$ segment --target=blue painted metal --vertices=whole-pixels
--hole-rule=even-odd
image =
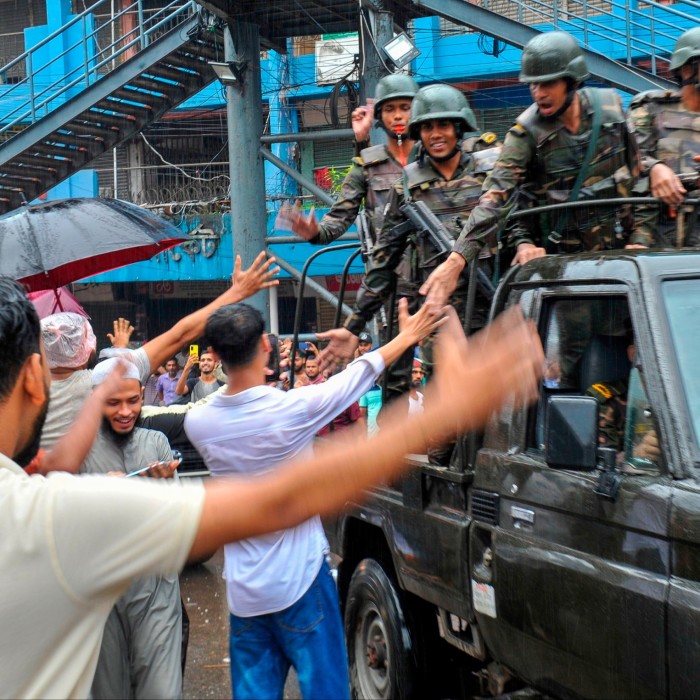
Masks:
[[[66,123],[108,96],[117,88],[143,73],[147,68],[176,49],[182,42],[181,33],[197,26],[198,18],[192,15],[180,25],[166,34],[133,59],[123,64],[98,80],[68,101],[53,109],[47,117],[36,121],[0,147],[0,164],[7,162]],[[77,78],[67,84],[71,87],[80,83]],[[39,105],[48,107],[50,100],[45,100]],[[0,131],[9,129],[11,125],[5,125]],[[18,117],[10,124],[17,123]]]
[[[551,28],[562,29],[570,32],[582,40],[589,36],[589,43],[584,49],[589,70],[594,75],[623,90],[635,92],[653,89],[675,89],[675,82],[640,71],[629,65],[622,65],[612,58],[621,52],[625,58],[651,56],[657,49],[637,36],[633,46],[630,38],[620,42],[615,40],[616,18],[607,18],[605,23],[597,23],[595,33],[604,31],[608,46],[613,50],[604,53],[594,52],[590,37],[594,32],[593,23],[590,17],[586,23],[587,33],[583,32],[583,20],[567,13],[565,22],[558,18],[563,11],[556,13],[549,9],[552,24],[533,28],[497,13],[463,0],[414,0],[415,5],[448,19],[476,29],[488,35],[501,38],[509,44],[521,48],[541,31]],[[626,37],[633,37],[648,28],[648,15],[642,17],[635,14],[635,23],[631,21],[632,14],[626,3],[612,3],[630,17],[629,21],[622,20]],[[545,14],[546,4],[519,1],[518,5],[530,10]],[[692,21],[693,16],[676,11],[670,14]],[[674,41],[680,33],[676,25],[673,34]]]
[[[120,40],[99,51],[96,44],[97,31],[93,17],[104,6],[108,8],[111,0],[99,0],[90,9],[72,17],[64,24],[42,38],[38,38],[47,31],[45,27],[32,28],[25,31],[30,49],[0,69],[0,82],[5,83],[7,72],[13,67],[27,61],[28,77],[11,86],[0,89],[0,103],[8,110],[2,116],[1,134],[17,126],[30,124],[72,98],[76,93],[93,84],[113,81],[113,71],[104,76],[99,72],[102,67],[112,67],[119,57],[129,57],[141,43],[147,44],[151,36],[160,36],[166,29],[175,27],[181,29],[180,44],[196,18],[199,7],[193,0],[182,5],[180,0],[174,0],[150,16],[139,28],[139,34],[135,38],[120,36]],[[123,10],[100,29],[121,21],[122,16],[135,9],[141,13],[143,0],[138,0]],[[37,92],[37,65],[46,84]],[[132,60],[123,65],[138,64],[143,72],[147,63]]]
[[[188,243],[156,256],[151,260],[137,263],[92,277],[85,281],[102,283],[115,282],[220,280],[229,279],[233,268],[233,244],[231,233],[230,214],[216,216],[213,236],[192,236]],[[274,225],[276,214],[271,212],[267,217],[267,231],[270,238],[267,247],[276,255],[282,257],[295,268],[302,269],[305,262],[313,252],[318,251],[318,247],[301,241],[293,244],[275,244]],[[347,259],[347,250],[341,249],[329,253],[314,261],[309,270],[309,275],[316,277],[339,274]],[[196,217],[172,221],[184,232],[193,232],[202,221]],[[357,274],[364,273],[364,266],[359,259],[350,266],[350,273]],[[348,243],[344,241],[332,244],[332,248]],[[281,232],[280,238],[285,241],[288,232]],[[287,273],[281,272],[280,278],[291,277]],[[321,216],[328,210],[319,210],[317,214]]]

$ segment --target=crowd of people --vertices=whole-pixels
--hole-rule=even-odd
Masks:
[[[304,698],[348,698],[349,680],[339,601],[327,560],[328,547],[319,516],[337,510],[368,487],[408,470],[405,454],[424,452],[484,423],[504,403],[520,404],[536,398],[546,364],[536,329],[515,310],[503,314],[477,339],[468,342],[463,331],[485,326],[494,256],[505,236],[512,246],[514,264],[552,253],[654,245],[653,232],[667,214],[627,205],[583,208],[549,218],[546,229],[538,218],[522,219],[502,233],[510,211],[570,199],[620,198],[645,185],[669,207],[682,208],[686,189],[677,176],[700,156],[667,158],[669,121],[659,116],[674,112],[678,130],[693,129],[683,120],[700,109],[700,28],[682,35],[671,63],[681,86],[679,95],[639,97],[627,120],[615,91],[581,86],[588,74],[582,51],[568,33],[552,32],[534,38],[523,51],[521,80],[530,86],[533,101],[499,145],[492,134],[475,134],[476,118],[462,92],[443,84],[421,88],[408,76],[389,76],[379,83],[374,114],[388,135],[387,145],[364,145],[331,212],[319,223],[292,209],[284,213],[291,228],[310,240],[326,244],[348,229],[364,201],[376,244],[356,305],[343,328],[317,334],[327,347],[281,341],[267,333],[262,315],[243,300],[277,283],[275,262],[262,253],[246,271],[238,258],[229,290],[138,349],[127,347],[132,325],[118,318],[102,361],[95,364],[96,339],[88,320],[70,313],[39,319],[20,284],[0,277],[0,493],[3,545],[0,549],[0,691],[9,697],[181,698],[186,625],[176,574],[183,565],[224,546],[232,689],[235,699],[281,698],[287,671],[294,666]],[[442,259],[406,218],[406,205],[425,202],[456,243]],[[179,483],[173,445],[183,432],[201,454],[213,478]],[[396,334],[376,343],[365,327],[382,305],[396,320]],[[354,116],[359,141],[364,141],[373,113],[362,107]],[[467,309],[470,284],[481,290],[472,309]],[[402,297],[395,309],[385,307],[397,286]],[[696,234],[697,220],[689,218],[688,241]],[[379,378],[388,373],[385,406]]]

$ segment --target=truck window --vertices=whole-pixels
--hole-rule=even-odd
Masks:
[[[540,399],[537,405],[530,447],[539,450],[544,450],[543,439],[548,397],[555,394],[592,395],[599,401],[601,412],[601,444],[613,446],[619,450],[623,450],[627,388],[631,366],[628,350],[631,334],[631,324],[627,300],[624,296],[568,297],[557,296],[544,299],[540,318],[546,359],[545,371]]]
[[[653,421],[653,415],[643,383],[643,377],[637,368],[633,367],[630,373],[627,402],[624,444],[624,462],[636,469],[658,472],[659,468],[660,451],[657,431]]]
[[[675,362],[680,379],[680,388],[684,392],[689,416],[689,421],[694,433],[695,444],[698,445],[700,438],[700,373],[698,369],[698,349],[700,345],[700,280],[693,279],[665,280],[661,286],[670,332],[668,340],[670,353],[675,357]]]

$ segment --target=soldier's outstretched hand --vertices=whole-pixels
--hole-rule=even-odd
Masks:
[[[313,209],[310,210],[308,216],[305,216],[301,208],[301,204],[298,199],[292,207],[287,201],[282,205],[275,221],[274,229],[290,230],[303,239],[308,241],[318,236],[319,230],[319,226]]]
[[[464,258],[460,255],[453,252],[448,256],[446,260],[433,270],[420,288],[419,293],[426,296],[426,303],[430,303],[440,308],[444,306],[451,295],[457,286],[460,276],[465,264]]]

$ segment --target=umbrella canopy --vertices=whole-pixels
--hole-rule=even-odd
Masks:
[[[9,276],[25,284],[30,291],[56,288],[86,277],[149,258],[186,240],[179,229],[148,211],[130,203],[113,199],[77,198],[55,201],[33,206],[26,206],[0,217],[0,274]]]
[[[28,295],[36,309],[40,319],[61,311],[77,313],[89,319],[89,316],[80,303],[68,290],[66,287],[59,287],[58,289],[54,289],[31,292]]]

